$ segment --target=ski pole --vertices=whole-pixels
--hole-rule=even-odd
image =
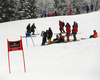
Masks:
[[[31,35],[31,39],[32,41],[34,46],[35,46],[34,42],[32,38],[32,37]]]
[[[37,33],[39,34],[37,30],[36,28]]]

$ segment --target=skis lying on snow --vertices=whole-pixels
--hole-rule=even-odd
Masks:
[[[88,38],[81,38],[81,40],[90,39]]]
[[[44,45],[48,45],[56,43],[64,43],[75,42],[82,40],[91,39],[89,38],[80,38],[82,39],[78,39],[75,41],[72,39],[68,40],[70,41],[65,40],[64,42],[59,42],[51,41],[51,43],[48,43]]]
[[[39,35],[39,33],[35,34],[30,34],[33,35]]]
[[[40,34],[39,33],[35,34],[31,34],[31,37],[37,37],[35,36]],[[22,36],[22,38],[26,38],[28,36]]]
[[[51,43],[47,43],[44,45],[48,45],[58,43],[65,43],[72,42],[81,41],[78,39],[75,41],[72,39],[68,40],[70,41],[64,40],[66,41],[62,42],[51,41]]]
[[[31,35],[31,37],[37,37],[35,35]],[[26,38],[26,36],[22,36],[22,38]]]
[[[78,39],[74,41],[73,39],[68,40],[70,41],[65,40],[64,43],[72,42],[81,41]]]

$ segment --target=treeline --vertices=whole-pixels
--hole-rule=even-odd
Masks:
[[[72,13],[71,15],[79,14],[87,12],[86,11],[86,6],[89,6],[89,13],[91,10],[91,4],[93,4],[93,11],[96,11],[100,9],[100,0],[0,0],[0,22],[4,22],[16,20],[29,19],[37,18],[39,17],[43,17],[45,14],[45,17],[48,16],[54,15],[52,16],[59,15],[69,15],[69,9],[71,8]],[[77,12],[78,10],[78,14]],[[56,15],[55,13],[56,11]]]

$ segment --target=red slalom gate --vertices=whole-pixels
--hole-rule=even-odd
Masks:
[[[22,36],[20,36],[21,39],[17,41],[8,41],[8,40],[7,38],[8,50],[8,63],[9,69],[9,73],[11,73],[10,62],[10,57],[9,52],[12,51],[22,50],[23,58],[24,68],[24,72],[26,72],[25,61],[23,48],[22,41]]]

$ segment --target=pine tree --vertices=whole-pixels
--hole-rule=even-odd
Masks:
[[[54,0],[56,11],[57,9],[58,15],[63,15],[67,14],[69,4],[68,6],[68,4],[66,0]]]
[[[100,9],[100,0],[91,0],[91,2],[94,6],[95,10],[96,11]]]
[[[29,18],[27,19],[32,18],[36,18],[36,9],[37,11],[36,5],[36,1],[34,0],[27,0],[27,2],[25,2],[24,7],[24,11],[23,9],[24,13],[24,17]]]
[[[81,13],[82,9],[82,5],[86,6],[87,4],[87,2],[83,0],[72,0],[71,5],[72,3],[73,14],[76,14],[76,9],[78,9]]]
[[[0,4],[1,2],[0,7],[0,12],[1,22],[8,21],[9,18],[14,19],[15,18],[16,10],[16,1],[14,0],[0,0]],[[5,18],[6,16],[6,20]]]
[[[53,6],[56,8],[59,6],[57,5],[61,2],[58,0],[54,0],[55,5]]]

